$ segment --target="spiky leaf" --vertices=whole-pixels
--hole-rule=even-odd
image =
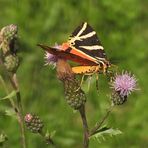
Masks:
[[[102,142],[100,141],[101,139],[105,140],[105,136],[112,136],[110,137],[115,136],[123,133],[118,129],[115,129],[104,126],[105,127],[103,127],[97,131],[95,131],[97,132],[90,137],[91,138],[92,138],[98,141],[98,142]]]

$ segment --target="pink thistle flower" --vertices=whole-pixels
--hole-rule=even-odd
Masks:
[[[33,116],[29,113],[27,114],[26,114],[24,118],[25,122],[30,122],[32,120]]]
[[[26,127],[32,132],[35,133],[40,133],[38,132],[42,131],[43,126],[44,126],[42,121],[38,116],[34,114],[29,113],[25,115],[24,119]]]
[[[128,97],[129,94],[135,90],[136,90],[137,85],[137,81],[134,75],[131,75],[131,74],[127,72],[124,72],[120,75],[116,75],[112,83],[111,84],[112,88],[116,91],[114,92],[118,92],[121,97]]]
[[[57,63],[58,57],[56,55],[50,54],[50,53],[46,51],[45,54],[44,59],[45,57],[45,65],[53,65],[55,68],[56,65],[56,61]],[[56,48],[60,50],[61,48],[61,46],[56,44],[53,48]]]
[[[45,52],[45,57],[44,55],[45,61],[45,65],[53,65],[55,68],[56,64],[56,63],[58,59],[56,56],[47,52]]]

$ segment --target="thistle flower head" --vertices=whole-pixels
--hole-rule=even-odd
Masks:
[[[44,55],[45,61],[45,65],[53,65],[55,68],[56,64],[56,63],[58,59],[55,55],[51,54],[46,51],[45,52],[45,57]]]
[[[26,125],[29,130],[34,133],[37,133],[41,131],[43,127],[44,126],[42,121],[38,116],[34,114],[29,113],[27,114],[26,114],[24,118],[25,122]]]
[[[18,30],[18,27],[16,25],[12,24],[11,25],[10,24],[8,28],[9,32],[10,32],[14,34],[16,34]]]
[[[17,38],[18,27],[16,25],[12,24],[7,26],[6,26],[1,29],[0,34],[1,35],[3,39],[7,40],[8,42],[15,38],[16,36]]]
[[[134,75],[131,75],[131,74],[127,72],[123,72],[122,74],[116,74],[114,77],[112,82],[111,83],[111,87],[113,90],[112,94],[111,95],[111,100],[114,106],[115,105],[121,105],[127,101],[127,96],[128,98],[129,94],[135,90],[136,90],[137,86],[137,81]]]
[[[45,57],[44,55],[45,61],[45,65],[53,65],[55,68],[58,58],[57,56],[49,53],[50,52],[45,51]],[[56,44],[53,48],[56,48],[60,50],[61,48],[61,46]]]
[[[33,116],[29,113],[27,114],[26,114],[24,118],[25,122],[30,122],[32,120]]]
[[[136,85],[137,81],[134,75],[131,75],[131,74],[127,72],[124,72],[120,75],[117,74],[114,79],[112,83],[111,84],[112,88],[117,92],[119,93],[121,97],[126,97],[130,94],[135,90],[136,90],[137,84]]]
[[[86,97],[85,92],[81,89],[79,81],[78,81],[74,75],[70,66],[66,61],[62,59],[58,59],[56,68],[57,72],[57,75],[58,79],[62,81],[64,86],[64,90],[66,102],[67,102],[69,106],[76,110],[78,110],[84,105],[86,101]]]

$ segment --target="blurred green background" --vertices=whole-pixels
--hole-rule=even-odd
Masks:
[[[92,139],[90,143],[90,148],[115,148],[148,148],[148,111],[147,107],[148,103],[148,93],[147,89],[148,85],[148,51],[147,47],[148,39],[148,1],[144,0],[74,0],[0,0],[0,28],[11,23],[18,25],[19,29],[19,41],[20,39],[19,55],[22,59],[22,61],[18,71],[18,75],[24,110],[25,113],[32,112],[38,114],[43,120],[50,132],[56,130],[56,134],[54,138],[58,146],[62,148],[82,148],[82,130],[81,120],[78,112],[74,113],[72,109],[67,104],[64,98],[63,85],[57,80],[55,71],[56,70],[44,65],[44,53],[40,48],[35,45],[38,43],[45,43],[51,46],[56,43],[60,44],[68,39],[68,37],[71,33],[81,22],[86,21],[95,29],[99,36],[105,49],[108,58],[122,70],[122,69],[130,71],[137,77],[140,90],[130,96],[128,102],[121,106],[115,108],[106,123],[111,127],[118,128],[123,132],[123,134],[115,137],[107,137],[99,143]],[[109,105],[109,99],[108,95],[110,92],[108,82],[105,76],[100,76],[99,83],[100,92],[98,96],[95,86],[95,81],[91,84],[91,88],[87,92],[87,83],[85,82],[83,86],[84,90],[86,90],[88,99],[86,106],[89,126],[92,127],[99,118],[104,115],[106,109]],[[0,116],[0,130],[5,132],[8,136],[7,148],[20,148],[19,137],[19,129],[16,119],[6,116]],[[35,148],[46,147],[46,146],[40,136],[31,133],[27,130],[27,142],[29,148]],[[4,110],[9,105],[7,101],[0,101],[0,110]],[[0,97],[6,96],[2,87],[0,84]]]

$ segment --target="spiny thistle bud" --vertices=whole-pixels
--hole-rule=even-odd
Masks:
[[[19,59],[15,54],[11,55],[13,54],[9,54],[5,56],[3,60],[4,65],[7,71],[15,73],[19,65]]]
[[[3,63],[7,71],[10,72],[15,73],[18,68],[19,64],[19,59],[16,54],[17,50],[16,47],[17,31],[18,31],[17,26],[12,24],[12,25],[7,26],[2,28],[0,32],[0,42],[1,58]]]
[[[79,84],[75,77],[74,78],[74,74],[72,72],[71,68],[68,63],[63,60],[59,59],[57,63],[57,74],[58,78],[62,81],[64,85],[65,95],[66,100],[69,105],[73,108],[77,110],[78,108],[79,110],[81,106],[85,104],[86,100],[86,98],[85,94],[82,89],[81,89]]]
[[[114,106],[115,105],[121,105],[127,101],[127,96],[121,96],[119,92],[114,91],[111,95],[111,100]]]
[[[30,114],[26,114],[25,119],[24,118],[27,127],[30,131],[34,133],[38,133],[42,131],[43,126],[44,126],[42,121],[41,120],[37,115],[32,114],[28,113]]]
[[[86,101],[86,97],[85,94],[80,87],[80,86],[77,80],[75,78],[73,79],[67,79],[67,80],[65,79],[64,83],[65,97],[67,102],[71,107],[75,109],[79,109],[82,105],[84,105]]]
[[[136,83],[137,81],[135,77],[127,72],[124,72],[120,75],[118,75],[116,74],[111,83],[111,87],[113,90],[113,92],[111,98],[113,104],[116,105],[121,105],[128,100],[127,99],[127,98],[131,93],[132,92],[135,90],[136,90],[137,83],[136,85]]]
[[[58,57],[47,52],[46,52],[45,56],[46,64],[44,65],[54,65],[54,68],[56,65],[57,71],[57,75],[58,79],[59,79],[63,82],[64,86],[65,96],[67,102],[72,108],[76,109],[80,109],[81,106],[84,105],[86,101],[86,97],[84,92],[83,91],[80,87],[79,83],[75,77],[69,64],[63,59],[59,59]],[[56,48],[60,50],[61,46],[59,45],[57,45],[53,48]]]
[[[16,25],[12,24],[7,26],[6,26],[1,29],[0,33],[1,39],[3,39],[5,41],[9,42],[13,39],[17,37],[17,33],[18,29]]]

